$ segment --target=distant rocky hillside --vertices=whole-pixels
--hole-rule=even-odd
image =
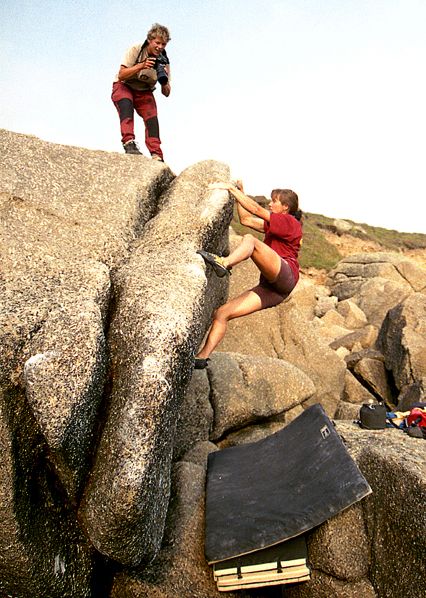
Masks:
[[[364,224],[360,224],[349,220],[336,219],[316,214],[305,213],[304,222],[304,239],[300,257],[302,267],[305,272],[315,276],[317,269],[320,279],[324,280],[324,273],[331,269],[343,258],[356,253],[366,253],[382,251],[399,253],[411,258],[422,266],[426,266],[426,235],[419,233],[403,233],[393,230],[389,230]],[[232,228],[239,234],[249,231],[238,223],[235,210]],[[256,200],[263,205],[269,204],[267,198],[260,196],[255,196]]]
[[[204,506],[208,453],[262,438],[286,426],[311,405],[320,403],[374,491],[372,495],[311,532],[309,539],[311,581],[291,587],[228,593],[229,597],[296,598],[399,596],[408,587],[415,598],[426,594],[424,522],[425,477],[424,442],[396,430],[363,431],[352,423],[362,403],[384,401],[389,408],[405,409],[426,397],[426,270],[421,266],[422,247],[373,247],[350,228],[335,230],[309,217],[306,222],[302,278],[290,298],[278,307],[231,322],[228,334],[206,370],[193,372],[193,359],[217,306],[258,280],[258,272],[249,261],[235,268],[230,280],[216,278],[196,252],[199,248],[222,253],[239,240],[230,230],[232,203],[227,191],[208,191],[209,182],[229,177],[229,167],[212,160],[195,163],[177,176],[165,165],[146,158],[58,145],[3,130],[0,175],[0,442],[0,594],[17,598],[212,598],[220,596],[204,556]]]

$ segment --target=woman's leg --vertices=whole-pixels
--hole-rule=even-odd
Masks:
[[[223,258],[223,264],[227,267],[231,267],[249,258],[251,258],[268,282],[274,282],[280,273],[281,265],[281,258],[275,251],[251,234],[245,234],[239,246],[227,257]]]
[[[197,355],[197,359],[207,359],[221,341],[225,335],[228,323],[232,319],[253,313],[262,309],[262,301],[260,296],[252,290],[249,290],[221,306],[216,310],[208,336],[204,345]],[[246,234],[237,248],[227,257],[222,259],[225,267],[231,267],[249,258],[253,260],[266,280],[273,282],[279,275],[281,267],[281,259],[275,251],[251,234]]]
[[[204,345],[196,357],[202,359],[207,359],[221,341],[225,335],[228,323],[230,320],[259,311],[262,307],[261,299],[257,294],[250,290],[244,292],[239,296],[224,304],[215,311],[214,318],[208,336]]]

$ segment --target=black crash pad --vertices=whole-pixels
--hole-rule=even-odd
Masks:
[[[210,454],[208,460],[206,496],[206,522],[205,549],[206,559],[210,564],[265,548],[299,535],[317,526],[371,493],[371,489],[347,450],[320,404],[316,404],[309,408],[282,430],[257,442],[225,449]]]

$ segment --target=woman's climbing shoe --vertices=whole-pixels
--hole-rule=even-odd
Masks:
[[[223,258],[216,255],[202,250],[198,250],[197,253],[202,256],[206,263],[212,266],[215,273],[218,277],[223,277],[228,274],[229,275],[231,274],[230,269],[223,264]]]
[[[202,358],[195,358],[194,367],[194,369],[204,369],[207,367],[209,360],[210,362],[209,358],[204,359]]]

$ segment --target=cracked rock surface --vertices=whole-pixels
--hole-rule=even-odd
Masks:
[[[212,161],[199,164],[177,178],[166,165],[144,158],[59,145],[1,129],[2,161],[0,168],[0,443],[3,458],[0,467],[0,593],[37,596],[92,596],[95,573],[104,560],[96,548],[99,543],[101,551],[127,563],[157,549],[167,502],[169,455],[180,388],[185,386],[192,367],[192,356],[206,328],[211,313],[226,292],[226,283],[217,284],[194,251],[200,247],[223,251],[227,248],[227,228],[231,215],[227,193],[205,193],[207,183],[230,175],[226,166]],[[97,478],[98,444],[100,453],[111,457],[110,474],[117,462],[112,458],[138,446],[143,451],[124,467],[121,461],[109,490],[117,490],[117,495],[101,495],[102,480]],[[140,497],[131,482],[140,482],[140,469],[165,492],[149,516],[140,519]],[[93,496],[107,502],[113,514],[107,543],[87,522],[94,507]],[[141,528],[159,525],[159,530],[150,546],[138,535]],[[129,522],[120,519],[125,497],[130,503]],[[123,543],[123,529],[128,533],[136,517],[139,525]],[[121,443],[118,438],[130,431],[135,433]],[[149,482],[142,495],[145,499],[153,488]],[[182,213],[182,220],[175,219],[175,209]],[[143,446],[130,445],[137,437]],[[83,495],[85,507],[77,514]],[[160,418],[152,430],[153,416]]]

